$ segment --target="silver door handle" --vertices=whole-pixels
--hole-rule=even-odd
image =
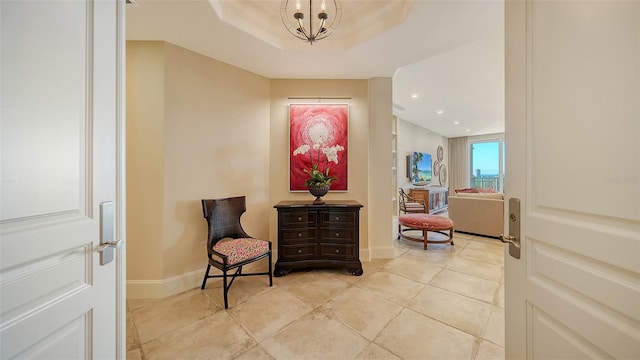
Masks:
[[[117,248],[121,247],[122,243],[122,240],[117,240],[119,241],[108,241],[101,244],[97,249],[98,252],[101,253],[107,249],[108,248]]]
[[[509,235],[500,234],[500,240],[504,243],[509,243],[509,255],[517,259],[520,259],[521,254],[521,245],[520,212],[520,200],[517,198],[509,198],[509,218],[508,231]]]
[[[114,203],[111,201],[100,203],[100,243],[97,250],[100,254],[100,265],[105,265],[113,261],[114,257],[114,249],[121,245],[121,240],[115,241],[115,214]]]
[[[502,234],[501,233],[499,237],[502,242],[505,243],[513,244],[516,248],[520,248],[520,243],[518,242],[517,241],[516,237],[514,236],[509,235],[505,236]]]

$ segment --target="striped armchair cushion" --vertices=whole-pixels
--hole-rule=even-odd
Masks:
[[[409,202],[405,203],[405,208],[410,209],[424,209],[425,207],[423,204],[419,203],[418,203]]]

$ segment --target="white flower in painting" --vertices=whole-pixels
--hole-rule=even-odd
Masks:
[[[303,172],[308,174],[310,178],[305,181],[305,186],[316,185],[329,185],[332,181],[338,179],[329,175],[329,163],[333,162],[338,165],[338,152],[344,150],[344,147],[340,145],[328,146],[333,138],[330,130],[324,122],[317,122],[305,130],[303,138],[306,143],[294,150],[293,156],[308,154],[311,167],[311,169],[303,169]],[[322,154],[325,154],[325,160],[322,159]]]
[[[310,147],[309,145],[305,144],[303,145],[302,145],[295,150],[294,150],[293,154],[294,156],[307,153],[309,151]]]
[[[345,149],[340,145],[335,145],[335,146],[323,148],[322,150],[326,157],[329,162],[333,162],[337,164],[338,164],[338,157],[337,155],[338,151],[341,151]]]

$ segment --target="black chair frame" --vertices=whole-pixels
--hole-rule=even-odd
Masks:
[[[236,277],[241,276],[252,276],[269,275],[269,286],[273,286],[272,273],[272,245],[271,241],[265,240],[269,245],[269,251],[258,256],[230,265],[227,256],[214,250],[213,247],[221,240],[227,238],[237,239],[238,238],[253,238],[244,231],[241,225],[240,220],[241,215],[246,211],[246,200],[244,196],[219,199],[201,199],[202,205],[203,215],[208,224],[208,236],[207,240],[208,260],[208,264],[201,287],[201,289],[204,289],[209,278],[223,278],[223,292],[225,309],[228,309],[228,292]],[[243,266],[262,259],[268,257],[268,272],[248,273],[242,273]],[[222,271],[222,275],[210,275],[209,273],[212,266]],[[223,260],[221,262],[214,259],[214,255]],[[235,272],[230,275],[227,272],[235,269]],[[228,281],[229,276],[232,278]]]

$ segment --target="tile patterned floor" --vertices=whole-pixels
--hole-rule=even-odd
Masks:
[[[224,311],[222,303],[222,293],[219,281],[210,280],[205,290],[195,289],[163,299],[128,300],[127,339],[127,359],[263,359],[267,360],[308,359],[504,359],[503,245],[495,239],[455,233],[455,246],[434,243],[426,252],[422,244],[403,240],[394,241],[396,258],[364,262],[364,275],[356,277],[340,269],[322,269],[294,272],[275,279],[273,287],[269,287],[266,277],[238,278],[229,292],[230,309]],[[266,262],[255,266],[265,268]]]

